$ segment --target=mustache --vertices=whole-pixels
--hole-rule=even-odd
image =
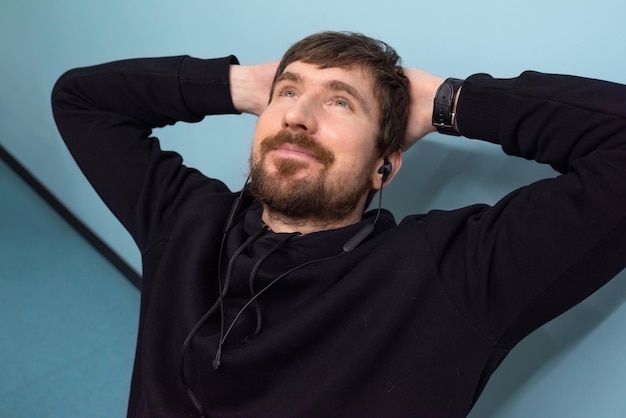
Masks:
[[[270,151],[281,145],[288,144],[296,145],[303,150],[311,154],[326,167],[330,166],[334,161],[335,158],[333,153],[316,141],[309,135],[303,132],[297,133],[292,133],[286,130],[282,130],[275,134],[268,136],[261,142],[260,147],[261,155],[264,156]]]

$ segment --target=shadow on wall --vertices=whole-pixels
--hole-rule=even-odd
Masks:
[[[509,192],[538,180],[555,177],[558,173],[548,166],[505,155],[499,146],[479,141],[446,137],[434,134],[417,144],[406,153],[401,171],[384,193],[383,206],[393,211],[398,221],[406,215],[423,213],[435,209],[450,210],[477,203],[494,204]]]

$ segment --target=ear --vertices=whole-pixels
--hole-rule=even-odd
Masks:
[[[395,176],[399,171],[402,165],[402,150],[398,150],[385,157],[380,157],[377,161],[374,167],[375,167],[372,174],[372,184],[374,190],[381,190],[381,182],[383,187],[389,185]],[[386,180],[382,183],[383,176],[385,170],[381,170],[386,162],[389,162],[391,171],[387,176]]]

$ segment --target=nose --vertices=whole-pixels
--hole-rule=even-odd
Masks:
[[[305,98],[301,97],[294,101],[285,112],[282,119],[282,128],[294,132],[306,132],[309,134],[313,134],[317,128],[317,118],[315,112],[314,105]]]

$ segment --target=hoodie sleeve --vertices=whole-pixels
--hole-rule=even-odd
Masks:
[[[487,75],[472,75],[464,85],[458,102],[458,126],[464,136],[499,144],[506,153],[550,165],[560,173],[556,178],[540,181],[513,192],[492,207],[478,206],[466,210],[470,212],[461,224],[434,224],[429,234],[439,252],[442,280],[459,307],[492,343],[510,348],[532,331],[587,297],[626,267],[626,99],[626,86],[607,82],[577,77],[526,72],[514,79],[495,79]],[[455,237],[443,243],[441,236]],[[439,234],[448,227],[448,234]]]
[[[157,138],[151,138],[152,129],[174,124],[179,121],[199,122],[207,115],[236,113],[230,96],[229,65],[238,63],[235,57],[205,60],[184,56],[174,57],[126,60],[71,70],[60,77],[52,91],[52,107],[55,120],[62,137],[80,168],[102,199],[131,234],[143,252],[150,245],[151,237],[172,211],[194,192],[227,191],[226,185],[217,181],[209,181],[197,171],[186,168],[177,153],[161,151]]]

